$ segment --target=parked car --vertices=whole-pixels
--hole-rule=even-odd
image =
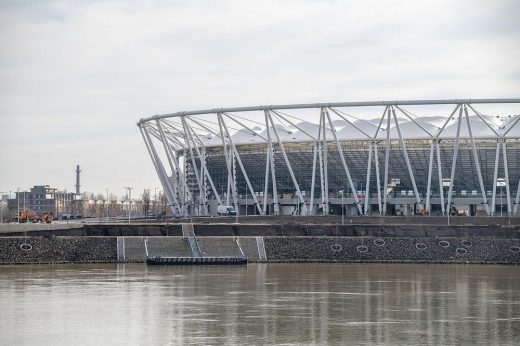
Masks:
[[[237,213],[233,206],[218,206],[217,209],[217,214],[220,216],[236,216],[237,214]]]

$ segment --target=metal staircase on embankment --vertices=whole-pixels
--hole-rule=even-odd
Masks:
[[[182,230],[183,238],[187,240],[190,246],[191,251],[192,253],[192,257],[203,257],[200,248],[198,241],[195,235],[194,230],[193,224],[182,223]]]
[[[191,252],[191,257],[177,257],[147,256],[147,264],[167,264],[176,265],[183,264],[181,265],[192,264],[247,264],[247,260],[240,246],[238,239],[234,239],[233,244],[238,247],[239,253],[238,255],[234,251],[232,256],[222,254],[206,256],[206,253],[201,250],[199,242],[195,234],[193,224],[191,223],[182,224],[182,229],[183,239],[188,242]],[[215,252],[208,247],[209,252],[212,254]],[[216,246],[220,247],[218,243]]]

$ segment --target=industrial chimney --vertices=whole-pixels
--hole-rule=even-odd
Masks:
[[[79,195],[80,193],[80,174],[81,170],[80,169],[80,165],[77,165],[76,172],[76,186],[75,184],[76,190],[76,195]]]

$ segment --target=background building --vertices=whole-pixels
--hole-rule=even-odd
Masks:
[[[52,188],[48,185],[38,185],[31,188],[27,191],[15,191],[15,199],[8,199],[8,208],[11,210],[25,210],[30,213],[40,214],[46,212],[52,213],[56,218],[64,214],[77,214],[77,209],[79,206],[75,193],[60,191],[56,188]]]

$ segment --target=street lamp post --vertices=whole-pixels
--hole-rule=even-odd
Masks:
[[[106,197],[107,195],[105,206],[106,204],[106,220],[108,223],[109,213],[109,207],[110,201],[108,187],[106,190]]]
[[[3,223],[3,207],[4,203],[3,198],[3,193],[6,193],[4,192],[0,192],[0,224]]]
[[[131,193],[132,187],[130,187],[128,188],[129,192],[129,212],[128,219],[129,217],[128,221],[130,224],[131,220],[132,203]]]
[[[20,188],[17,188],[16,198],[17,200],[17,222],[19,225],[20,221],[20,201],[19,194]]]
[[[129,225],[131,221],[131,210],[132,204],[131,193],[131,189],[132,191],[133,187],[124,187],[127,191],[128,193],[129,202],[128,217],[128,221]]]
[[[341,209],[342,221],[342,225],[344,225],[344,190],[340,190],[339,192],[341,195]]]

